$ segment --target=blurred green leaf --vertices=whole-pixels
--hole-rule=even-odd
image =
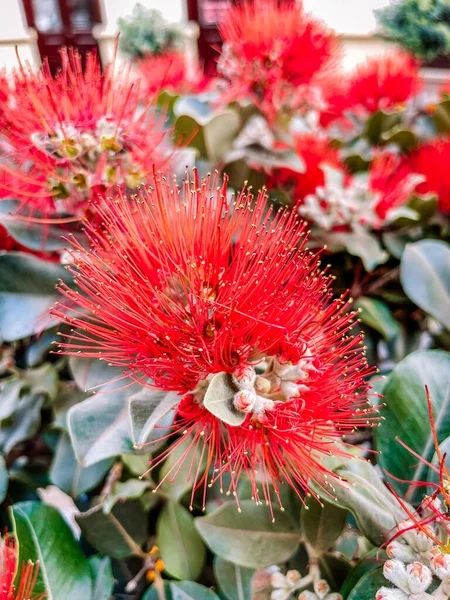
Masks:
[[[164,581],[163,585],[165,596],[165,600],[219,600],[219,597],[211,590],[197,583],[189,581],[184,581],[172,582]],[[142,600],[161,600],[155,585],[150,588],[148,589],[142,598]]]
[[[213,552],[223,559],[248,568],[262,568],[288,560],[296,552],[300,538],[300,532],[295,522],[291,516],[277,508],[273,506],[274,522],[268,507],[258,506],[253,500],[244,500],[241,504],[241,511],[239,513],[235,502],[231,501],[204,517],[199,517],[195,519],[196,526],[204,540]]]
[[[20,502],[9,508],[15,533],[19,542],[19,557],[18,564],[23,566],[29,560],[35,563],[39,560],[39,571],[35,593],[47,592],[49,600],[78,600],[91,598],[92,588],[92,578],[89,564],[82,552],[70,529],[58,511],[53,507],[37,502]],[[19,566],[19,574],[22,567]]]
[[[338,506],[325,502],[321,505],[315,498],[311,497],[301,510],[301,526],[304,537],[315,550],[320,553],[325,551],[331,547],[343,531],[348,513]]]
[[[398,363],[392,372],[384,389],[384,399],[386,406],[381,409],[382,416],[386,419],[376,433],[376,445],[381,454],[379,458],[380,465],[395,477],[407,480],[420,481],[426,477],[428,467],[399,444],[397,437],[425,460],[431,461],[434,450],[433,439],[424,386],[428,386],[432,403],[438,439],[441,442],[450,435],[450,353],[432,350],[414,352]],[[393,487],[403,496],[410,485],[391,480]]]
[[[111,383],[122,377],[123,369],[115,367],[109,366],[107,362],[96,358],[86,358],[75,356],[69,356],[68,362],[71,373],[75,382],[80,389],[84,391]]]
[[[132,499],[139,499],[149,487],[149,482],[136,479],[130,479],[124,482],[116,482],[112,490],[105,500],[104,502],[103,509],[105,513],[109,513],[117,502],[121,502]]]
[[[351,569],[339,591],[346,599],[349,594],[362,578],[365,574],[376,569],[381,567],[383,563],[388,557],[384,551],[377,548],[370,551],[358,561],[356,565]]]
[[[401,122],[401,112],[384,112],[380,110],[373,114],[366,122],[363,134],[370,142],[373,145],[379,145],[384,142],[382,134],[391,130]]]
[[[104,557],[97,555],[93,555],[88,559],[92,574],[93,580],[93,585],[92,600],[110,600],[114,586],[114,579],[111,567],[111,559],[108,557]]]
[[[141,547],[147,537],[147,517],[141,504],[138,500],[131,500],[123,503],[118,503],[106,515],[102,505],[97,505],[86,512],[75,515],[76,521],[80,527],[83,535],[94,548],[103,554],[118,559],[141,554]]]
[[[390,587],[388,582],[384,577],[382,571],[382,567],[379,567],[368,572],[362,577],[351,591],[347,597],[347,600],[373,600],[380,587],[385,586]]]
[[[400,281],[408,297],[421,308],[443,324],[450,330],[450,246],[444,242],[432,240],[423,240],[407,245],[403,253],[400,266]]]
[[[4,458],[0,454],[0,505],[6,497],[8,488],[8,481],[9,477],[8,472]]]
[[[113,464],[114,459],[110,458],[106,459],[86,468],[81,465],[77,460],[69,437],[66,433],[62,432],[59,438],[56,448],[49,474],[51,482],[56,485],[65,492],[74,498],[78,498],[82,494],[89,491],[97,486],[103,479]]]
[[[359,311],[362,322],[371,327],[383,335],[384,339],[391,340],[399,334],[400,329],[399,324],[392,315],[392,314],[388,306],[382,301],[376,299],[365,297],[361,297],[356,300],[354,305]]]
[[[226,600],[252,600],[252,584],[255,571],[232,563],[224,560],[216,556],[214,560],[214,572],[220,591],[226,598]]]
[[[192,516],[182,505],[169,501],[163,508],[158,518],[156,526],[156,542],[167,572],[173,577],[180,579],[197,579],[203,570],[206,557],[206,549],[200,536],[195,528]]]
[[[32,335],[55,325],[55,321],[49,316],[48,311],[58,298],[55,287],[60,278],[70,284],[72,280],[70,275],[62,265],[39,259],[33,255],[17,252],[8,252],[0,255],[0,339],[10,342]]]

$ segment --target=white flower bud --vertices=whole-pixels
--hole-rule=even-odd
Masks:
[[[392,588],[382,587],[376,592],[375,600],[408,600],[408,595],[402,591],[397,589]]]
[[[317,598],[316,594],[310,591],[306,590],[307,591],[303,591],[298,597],[298,600],[317,600]]]
[[[406,570],[407,574],[407,582],[410,592],[414,594],[418,594],[422,592],[425,592],[431,583],[432,579],[432,573],[428,567],[419,562],[415,562],[407,566]]]
[[[291,587],[293,587],[297,586],[301,579],[301,577],[300,573],[296,570],[288,570],[286,574],[286,580]]]
[[[314,590],[319,599],[320,600],[324,600],[324,599],[328,594],[330,590],[329,584],[328,584],[326,580],[320,580],[314,584]]]
[[[271,586],[275,588],[284,588],[286,585],[286,578],[284,574],[279,571],[277,571],[271,575],[270,580]]]
[[[233,400],[234,407],[238,410],[245,412],[251,412],[252,409],[256,401],[256,394],[249,390],[244,389],[236,393]]]
[[[394,539],[386,548],[386,552],[389,558],[397,559],[407,564],[413,562],[417,560],[418,556],[417,552],[410,546]]]
[[[436,547],[432,549],[432,556],[430,559],[430,565],[433,571],[441,581],[450,577],[450,555],[442,552]]]
[[[409,591],[407,580],[407,576],[405,566],[402,562],[396,559],[391,559],[386,561],[383,567],[383,574],[386,579],[398,587],[405,591]]]
[[[343,598],[341,594],[337,593],[330,593],[326,598],[326,600],[343,600]]]

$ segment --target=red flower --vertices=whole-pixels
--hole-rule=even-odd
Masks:
[[[177,94],[192,94],[199,93],[206,90],[210,81],[199,68],[189,70],[186,58],[182,53],[168,53],[161,55],[148,55],[138,62],[138,68],[143,80],[143,90],[147,97],[157,94],[162,90],[168,90]]]
[[[20,578],[16,585],[13,584],[18,566],[18,549],[16,541],[11,535],[7,534],[4,538],[0,538],[0,600],[44,600],[48,594],[32,595],[37,581],[39,566],[35,565],[31,562],[22,565]]]
[[[73,333],[63,334],[62,353],[99,358],[124,369],[124,376],[159,389],[178,392],[182,397],[171,432],[192,433],[192,442],[180,461],[200,447],[207,463],[206,470],[193,473],[194,489],[207,484],[209,467],[214,467],[213,481],[231,475],[230,491],[235,491],[241,472],[251,479],[255,498],[259,500],[256,471],[262,475],[263,495],[267,498],[269,481],[278,495],[282,480],[297,489],[308,489],[309,478],[325,489],[329,488],[325,475],[333,477],[319,462],[323,454],[347,455],[335,442],[358,425],[371,423],[372,408],[367,405],[368,387],[364,378],[371,372],[364,358],[360,335],[352,336],[353,316],[344,297],[333,300],[330,288],[332,277],[319,270],[319,257],[306,250],[303,226],[293,211],[278,211],[267,207],[267,197],[261,191],[256,200],[244,188],[234,201],[227,200],[226,181],[219,187],[217,177],[199,181],[195,172],[194,181],[185,180],[180,188],[158,175],[154,187],[130,201],[119,195],[112,211],[102,211],[102,230],[89,226],[90,251],[74,242],[73,268],[80,294],[61,284],[60,290],[68,299],[65,305],[55,308],[53,313],[70,323]],[[221,420],[205,406],[205,397],[216,375],[232,392],[226,403],[231,414],[238,416],[240,423]],[[168,452],[185,440],[183,435]]]
[[[74,51],[62,50],[62,71],[53,79],[47,65],[37,74],[21,66],[14,74],[10,92],[0,106],[0,134],[3,139],[4,155],[0,164],[0,191],[3,196],[19,199],[27,215],[55,219],[60,216],[62,222],[82,218],[88,211],[89,202],[119,183],[133,189],[148,177],[154,163],[161,165],[167,161],[168,153],[162,145],[165,141],[165,134],[153,110],[139,108],[139,84],[131,81],[128,70],[116,71],[113,63],[102,76],[99,61],[95,55],[88,56],[84,74],[80,56]]]
[[[269,119],[274,119],[281,110],[292,111],[309,102],[318,102],[314,97],[314,89],[308,86],[316,84],[337,57],[338,51],[338,43],[335,34],[320,21],[305,13],[302,2],[289,1],[281,4],[276,0],[255,0],[233,6],[227,11],[219,27],[224,43],[224,50],[218,66],[220,71],[229,82],[230,86],[225,96],[227,101],[250,97]]]
[[[371,190],[380,194],[380,198],[375,207],[375,213],[380,219],[385,220],[390,210],[403,205],[409,200],[420,185],[421,178],[419,174],[413,173],[403,159],[390,152],[383,152],[375,158],[370,167],[369,172],[369,185]]]
[[[396,50],[379,57],[369,58],[366,62],[356,68],[350,79],[348,90],[348,107],[363,107],[368,113],[373,113],[379,110],[396,110],[420,91],[422,84],[418,70],[419,65],[410,54],[403,51]]]
[[[325,182],[325,177],[323,169],[323,165],[327,165],[344,171],[344,166],[340,160],[338,149],[332,146],[329,138],[315,134],[304,134],[296,138],[294,144],[295,151],[302,160],[305,167],[305,173],[300,173],[287,168],[281,168],[274,170],[267,183],[269,189],[280,187],[287,189],[291,188],[293,200],[295,205],[301,202],[306,196],[315,192],[318,186],[323,186]]]
[[[450,163],[450,139],[440,139],[423,145],[416,150],[412,152],[407,160],[410,171],[425,176],[425,181],[416,187],[419,194],[436,194],[438,198],[438,207],[441,212],[445,214],[450,214],[450,178],[448,174],[448,167]]]

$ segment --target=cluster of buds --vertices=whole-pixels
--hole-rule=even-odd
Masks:
[[[274,589],[271,593],[271,600],[289,600],[302,588],[310,584],[310,578],[308,575],[302,578],[300,574],[297,570],[289,570],[285,575],[280,572],[273,573],[271,577],[271,584]],[[330,592],[329,584],[324,579],[319,579],[314,584],[313,591],[305,590],[298,595],[298,600],[343,600],[342,596],[338,593]]]
[[[97,122],[95,127],[87,131],[83,131],[69,124],[60,128],[51,134],[37,133],[31,136],[33,144],[42,152],[55,161],[55,173],[47,178],[48,186],[55,200],[64,200],[70,197],[79,198],[82,205],[90,199],[92,191],[110,189],[114,184],[124,182],[128,188],[134,189],[143,182],[144,174],[140,172],[139,166],[134,163],[129,146],[123,136],[120,125],[113,120],[103,116]]]
[[[450,555],[448,551],[448,533],[445,523],[440,519],[426,523],[427,514],[434,514],[441,509],[439,498],[425,498],[421,507],[425,522],[417,523],[411,519],[405,520],[398,525],[398,533],[396,538],[388,544],[386,550],[389,558],[384,565],[383,570],[384,577],[396,586],[395,588],[382,587],[377,593],[376,600],[423,600],[434,599],[445,600],[450,598]],[[432,592],[428,592],[433,580],[433,576],[442,583]]]

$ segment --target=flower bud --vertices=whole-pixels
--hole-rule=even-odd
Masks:
[[[241,390],[235,394],[233,401],[234,407],[238,410],[246,412],[250,412],[255,404],[256,399],[256,395],[252,391],[248,390]]]
[[[328,594],[330,590],[329,584],[324,580],[322,579],[315,583],[314,588],[314,590],[319,599],[319,600],[323,600]]]
[[[337,593],[330,593],[326,598],[326,600],[343,600],[343,598],[341,594]]]
[[[376,592],[375,600],[408,600],[408,595],[402,591],[397,589],[392,588],[382,587]]]
[[[297,586],[301,579],[301,577],[300,573],[296,570],[288,570],[286,574],[286,580],[292,587]]]
[[[435,548],[433,554],[434,554],[430,560],[430,565],[432,569],[436,576],[442,580],[446,579],[450,577],[450,555],[442,552],[437,548]]]
[[[410,592],[414,594],[418,594],[422,592],[425,592],[431,583],[432,579],[432,573],[428,567],[419,562],[415,562],[407,566],[406,570],[407,576],[407,582]]]
[[[388,557],[393,559],[397,559],[407,564],[413,562],[417,559],[417,552],[411,547],[399,541],[395,540],[387,545],[386,550]]]
[[[298,600],[317,600],[317,598],[316,594],[310,591],[306,590],[307,591],[303,591],[298,597]]]
[[[386,579],[398,587],[404,590],[409,590],[407,582],[407,576],[405,566],[402,562],[396,559],[391,559],[386,561],[383,567],[383,574]]]
[[[233,382],[237,385],[240,390],[252,390],[255,381],[256,375],[254,368],[250,365],[245,364],[236,369],[232,376]]]

